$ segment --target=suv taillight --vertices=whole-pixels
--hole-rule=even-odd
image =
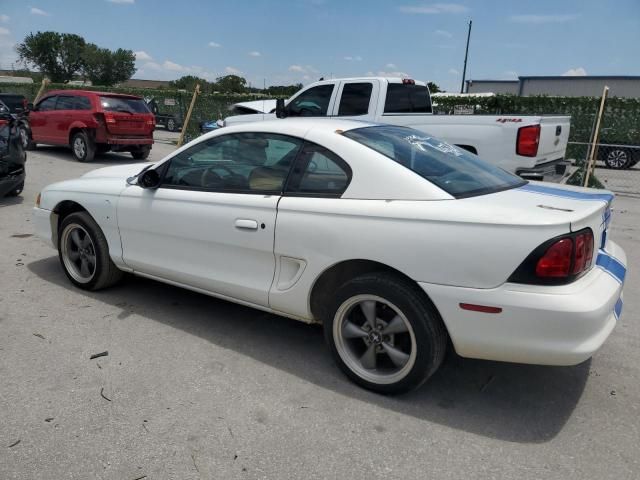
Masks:
[[[104,112],[104,118],[106,123],[109,124],[114,124],[116,123],[116,119],[113,113],[111,112]]]
[[[518,129],[516,149],[516,153],[521,156],[534,157],[537,155],[539,143],[541,129],[540,125],[531,125],[529,126],[525,126]]]
[[[591,267],[593,256],[594,239],[591,229],[587,228],[578,232],[555,238],[543,244],[534,250],[516,270],[509,279],[510,282],[532,284],[564,284],[569,283],[582,275]]]

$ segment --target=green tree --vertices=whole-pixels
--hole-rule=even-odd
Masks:
[[[83,54],[86,43],[84,39],[77,35],[47,31],[43,32],[31,33],[25,37],[24,41],[16,46],[20,62],[27,67],[32,66],[36,67],[53,82],[68,82],[80,69],[83,62]]]
[[[218,91],[232,93],[241,93],[245,91],[247,83],[246,79],[237,75],[227,75],[222,77],[218,77],[215,82],[214,89]]]
[[[267,94],[282,97],[290,97],[295,93],[303,88],[302,82],[297,84],[280,86],[271,86],[267,88]]]
[[[434,93],[443,92],[438,85],[433,82],[428,82],[427,85],[429,89],[430,93]]]
[[[83,56],[82,72],[85,78],[89,79],[94,85],[109,86],[128,80],[135,72],[135,56],[132,50],[128,50],[120,49],[113,51],[90,43],[86,45]]]
[[[170,82],[170,87],[177,89],[184,89],[188,91],[194,91],[197,84],[199,84],[202,92],[208,92],[209,88],[208,89],[209,82],[202,78],[196,76],[190,75],[180,77],[179,79]]]

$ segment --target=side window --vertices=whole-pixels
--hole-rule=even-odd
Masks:
[[[292,100],[287,106],[289,116],[326,116],[328,109],[332,93],[335,86],[334,84],[327,84],[314,87],[302,93]]]
[[[87,97],[81,96],[77,96],[75,97],[74,98],[74,108],[77,110],[90,110],[92,109],[90,99]]]
[[[349,116],[364,115],[368,113],[369,106],[373,85],[372,83],[348,83],[343,86],[342,94],[340,101],[338,115],[341,116]]]
[[[306,195],[313,196],[339,197],[346,189],[351,179],[351,170],[347,163],[335,154],[325,148],[315,144],[306,143],[297,160],[285,193],[302,196]]]
[[[241,193],[280,194],[292,164],[303,142],[299,139],[282,135],[263,133],[241,133],[225,135],[197,144],[172,158],[163,179],[162,186],[169,188],[179,188]]]
[[[40,102],[38,104],[36,110],[39,111],[50,111],[55,109],[56,102],[57,96],[52,96],[46,98]]]
[[[58,96],[58,98],[55,109],[58,110],[74,110],[75,108],[75,104],[74,97],[72,96]]]

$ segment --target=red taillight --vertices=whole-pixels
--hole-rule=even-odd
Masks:
[[[3,126],[8,125],[9,122],[6,120],[4,120],[0,119],[0,127]]]
[[[545,253],[538,261],[536,265],[536,275],[539,277],[551,277],[555,278],[568,276],[570,271],[573,251],[573,240],[569,237],[558,241],[549,247]]]
[[[105,122],[108,124],[114,124],[116,123],[116,119],[112,112],[105,112],[104,115]]]
[[[593,253],[593,235],[590,230],[579,234],[575,239],[575,246],[574,265],[571,272],[574,276],[586,270],[590,266]]]
[[[539,143],[541,129],[540,125],[530,125],[518,129],[516,152],[517,154],[522,156],[533,157],[537,155]]]

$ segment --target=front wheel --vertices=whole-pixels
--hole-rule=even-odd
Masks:
[[[67,277],[78,287],[87,290],[98,290],[117,283],[123,277],[123,272],[114,265],[109,255],[108,246],[106,239],[99,226],[87,212],[77,212],[69,215],[63,219],[59,229],[58,248],[60,261]]]
[[[447,340],[446,329],[435,307],[417,285],[403,277],[382,273],[372,273],[355,278],[340,286],[332,297],[332,303],[327,310],[329,314],[324,320],[325,337],[335,360],[343,372],[356,383],[370,390],[385,394],[396,394],[415,389],[423,383],[438,369],[445,355]]]

